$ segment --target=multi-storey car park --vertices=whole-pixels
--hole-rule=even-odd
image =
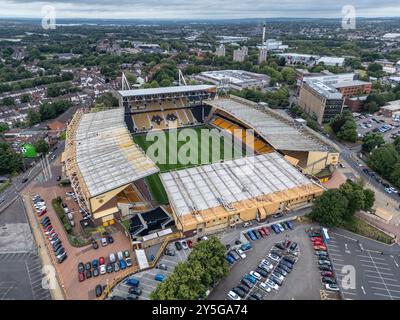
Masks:
[[[297,125],[294,119],[268,108],[235,96],[220,98],[216,97],[216,87],[207,85],[119,91],[120,108],[90,113],[78,112],[68,126],[66,147],[63,157],[65,171],[78,198],[81,208],[88,212],[96,223],[105,225],[121,220],[127,225],[132,239],[140,248],[175,231],[187,234],[205,234],[254,219],[263,221],[273,214],[309,206],[324,191],[317,178],[329,177],[339,160],[339,154],[335,146],[307,127]],[[151,153],[146,152],[153,142],[145,137],[164,132],[171,136],[189,127],[199,136],[201,129],[211,129],[213,141],[231,141],[231,145],[220,149],[222,155],[232,146],[234,152],[228,158],[206,159],[201,158],[208,145],[201,141],[197,163],[167,162],[157,164]],[[173,147],[179,149],[185,142],[178,140]]]

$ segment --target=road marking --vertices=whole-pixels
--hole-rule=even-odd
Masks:
[[[373,293],[378,296],[389,297],[393,299],[400,299],[400,298],[399,296],[387,295],[379,293]]]
[[[366,295],[366,294],[365,290],[363,286],[361,286],[362,292],[363,290],[364,295]]]
[[[385,285],[389,286],[400,287],[400,285],[394,284],[388,284],[388,283]],[[382,284],[381,282],[373,281],[369,280],[369,283]]]
[[[389,293],[389,295],[393,301],[393,297],[392,299],[391,294],[388,289],[385,282],[384,281],[381,274],[379,269],[376,266],[376,264],[375,267],[379,276],[384,284],[388,293]],[[373,259],[372,258],[371,254],[368,251],[368,254],[370,257],[373,263],[375,264],[375,263]]]
[[[395,259],[393,255],[391,255],[391,257],[393,260],[397,268],[398,266],[399,268],[399,265]]]
[[[371,288],[379,290],[386,290],[386,288],[377,287],[373,287],[373,285]],[[400,291],[398,290],[390,289],[387,291],[398,293],[400,293]]]

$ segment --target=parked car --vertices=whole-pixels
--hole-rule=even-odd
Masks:
[[[104,257],[100,257],[98,261],[99,265],[105,265],[105,261]]]
[[[245,259],[246,258],[246,254],[242,251],[244,250],[238,249],[236,249],[237,254],[242,258],[240,259]]]
[[[108,245],[107,239],[103,237],[102,239],[101,237],[101,243],[103,247]]]
[[[277,291],[279,290],[279,286],[274,282],[270,279],[269,278],[266,282],[265,280],[265,284],[269,286],[271,288]]]
[[[142,293],[142,289],[141,289],[137,287],[131,287],[130,289],[129,287],[129,292],[130,294],[134,294],[138,296],[140,296]]]
[[[93,240],[92,243],[92,248],[94,249],[98,249],[98,245],[97,241]]]
[[[103,288],[102,285],[96,285],[95,289],[95,293],[96,297],[100,297],[101,296],[103,292]]]
[[[123,255],[122,251],[118,251],[117,254],[118,260],[123,260],[124,259],[124,255]]]
[[[270,253],[268,256],[268,258],[269,258],[274,261],[277,262],[279,262],[280,259],[279,256],[278,256],[274,254]]]
[[[340,289],[336,284],[326,283],[325,286],[326,289],[330,291],[339,291]]]
[[[249,274],[258,280],[261,280],[261,275],[258,273],[254,271],[250,271]]]
[[[160,274],[156,274],[154,278],[157,282],[158,281],[162,282],[166,279],[164,275]]]
[[[165,249],[165,250],[164,254],[168,256],[175,256],[175,250],[171,249],[167,249],[169,248]]]
[[[267,283],[261,282],[259,285],[260,288],[266,292],[269,292],[267,293],[271,292],[271,287],[266,284]]]
[[[186,240],[181,240],[181,244],[183,249],[186,250],[189,248],[187,244]]]
[[[115,254],[114,253],[110,253],[109,255],[109,259],[111,263],[114,263],[116,260]]]
[[[125,261],[123,259],[119,261],[121,271],[122,270],[126,269],[127,266]]]
[[[255,271],[255,272],[259,274],[263,277],[266,278],[268,275],[268,271],[266,271],[266,270],[259,267],[257,267]]]
[[[253,288],[254,284],[250,281],[244,277],[241,279],[241,283],[250,289]]]
[[[140,282],[139,280],[134,277],[130,277],[132,278],[129,278],[124,282],[129,286],[137,288],[139,286]]]
[[[192,240],[188,240],[187,243],[188,247],[191,248],[193,247],[193,241]]]
[[[106,268],[107,273],[111,273],[113,270],[113,268],[112,263],[107,263]]]
[[[247,251],[251,249],[252,247],[251,243],[246,243],[242,245],[241,248],[243,251]]]
[[[100,266],[100,274],[102,275],[106,273],[107,272],[106,267],[106,266],[107,265],[103,264],[101,265]]]
[[[242,298],[244,298],[246,295],[247,294],[238,287],[234,287],[233,289],[232,287],[232,291],[236,293],[236,294]]]
[[[331,277],[327,277],[326,276],[322,277],[322,282],[325,283],[332,284],[336,284],[336,282],[335,278]]]
[[[125,260],[127,267],[131,267],[133,265],[132,261],[130,257],[126,258]]]
[[[156,266],[157,269],[166,270],[168,269],[166,264],[162,263],[161,263],[157,265]]]
[[[112,244],[114,241],[113,237],[110,235],[108,235],[107,238],[107,242],[110,244]]]
[[[182,246],[180,242],[178,241],[176,241],[175,244],[175,246],[178,251],[182,250]]]
[[[230,290],[227,296],[228,299],[231,300],[241,300],[241,299],[235,292],[231,291]]]
[[[98,266],[98,260],[96,259],[95,258],[92,262],[92,266],[93,268],[97,268]]]
[[[95,277],[99,276],[100,273],[98,268],[94,268],[93,271],[93,277]]]
[[[85,279],[85,277],[84,272],[79,272],[79,274],[78,278],[79,282],[83,282]]]

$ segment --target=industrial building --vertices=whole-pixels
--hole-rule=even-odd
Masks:
[[[342,94],[333,87],[324,83],[307,79],[301,85],[299,93],[298,102],[299,106],[311,117],[315,119],[320,124],[328,122],[336,115],[341,113],[343,111],[344,103],[344,98]]]
[[[344,66],[345,58],[339,57],[329,57],[325,56],[320,58],[319,58],[316,63],[317,64],[323,63],[324,65],[329,66],[333,66],[342,67]]]
[[[337,89],[345,98],[350,97],[362,95],[367,95],[371,93],[372,89],[372,83],[358,80],[355,80],[351,81],[340,82],[333,84],[333,87]]]
[[[266,75],[254,73],[242,70],[221,70],[219,71],[209,71],[203,72],[195,76],[195,79],[199,80],[203,82],[211,83],[221,88],[240,90],[247,88],[249,89],[262,88],[267,87],[270,81],[270,77]]]
[[[387,103],[387,105],[381,107],[380,110],[383,115],[390,118],[396,115],[400,115],[400,100],[395,100],[397,101],[392,101]]]

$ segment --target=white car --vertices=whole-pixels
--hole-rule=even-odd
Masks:
[[[281,224],[279,223],[275,224],[278,226],[281,232],[284,232],[285,230]]]
[[[102,264],[101,266],[100,264],[100,274],[102,275],[106,273],[106,265]]]
[[[338,286],[334,284],[327,284],[329,283],[325,284],[325,288],[330,291],[338,291],[340,290]]]
[[[250,222],[244,222],[243,225],[244,228],[251,226],[253,224]]]
[[[114,253],[110,253],[109,256],[110,262],[113,263],[116,261],[116,258]]]
[[[271,270],[275,267],[272,265],[272,263],[265,259],[264,258],[261,262],[262,264],[266,266],[269,270]]]
[[[241,300],[241,299],[235,292],[231,291],[227,294],[229,295],[226,297],[230,300]]]
[[[103,237],[102,239],[101,237],[101,243],[103,247],[108,245],[107,239]]]
[[[269,286],[271,288],[277,291],[279,290],[279,286],[274,282],[272,280],[268,279],[269,280],[265,281],[265,284]]]
[[[242,249],[238,249],[235,251],[239,254],[242,259],[245,259],[247,257],[245,253],[244,253]]]
[[[276,262],[279,262],[280,258],[276,255],[270,253],[268,256],[268,259],[269,257],[272,261]]]
[[[281,281],[283,281],[285,279],[284,276],[276,272],[272,272],[274,273],[270,274]]]
[[[269,293],[271,291],[271,287],[265,283],[263,282],[262,281],[259,285],[260,288],[265,291]]]
[[[188,249],[188,246],[186,240],[184,240],[180,241],[181,244],[183,249],[186,250]]]
[[[124,259],[124,255],[123,255],[122,251],[118,251],[120,252],[117,252],[118,260],[120,261]]]
[[[65,194],[68,196],[72,196],[75,195],[74,192],[66,192]]]
[[[249,272],[251,276],[252,276],[258,280],[261,280],[261,276],[258,272],[252,271]]]
[[[385,188],[385,191],[390,194],[392,193],[392,190],[389,188]]]

